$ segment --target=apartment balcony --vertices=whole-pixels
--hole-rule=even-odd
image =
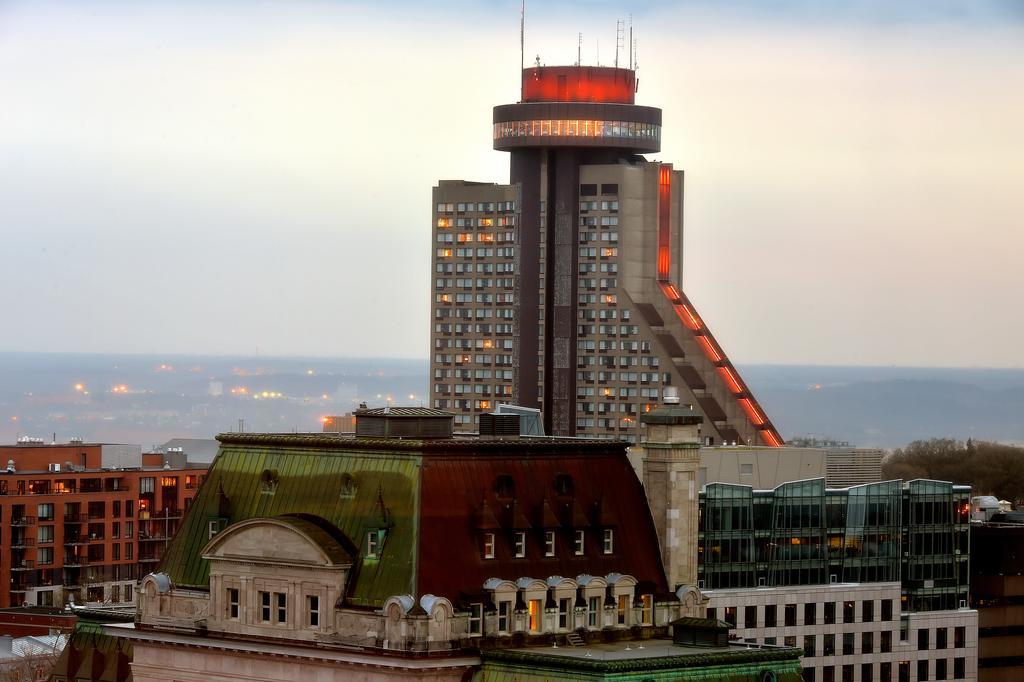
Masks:
[[[162,534],[148,534],[140,532],[138,539],[139,542],[165,542],[169,540],[170,536]]]
[[[35,566],[35,560],[23,559],[19,561],[12,562],[11,571],[17,571],[34,570]]]
[[[86,520],[86,516],[82,514],[78,513],[65,513],[63,516],[63,522],[66,524],[75,524],[80,523]]]
[[[139,564],[152,564],[157,563],[161,561],[162,557],[139,557],[137,560]]]
[[[36,524],[36,517],[22,516],[18,517],[12,518],[11,525],[13,527],[20,527],[32,525]]]
[[[75,537],[66,537],[64,543],[65,546],[80,546],[88,544],[88,539],[84,536],[79,536]]]
[[[16,538],[12,539],[11,546],[12,549],[21,549],[33,547],[35,544],[35,539],[28,537],[24,537],[20,538]]]

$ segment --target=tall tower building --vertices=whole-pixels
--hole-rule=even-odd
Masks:
[[[432,310],[432,406],[456,412],[456,429],[473,430],[480,414],[508,402],[541,409],[547,434],[637,439],[639,417],[656,407],[665,387],[672,386],[703,418],[702,441],[707,444],[736,443],[777,446],[783,441],[682,289],[683,173],[669,164],[643,158],[660,150],[662,110],[635,104],[636,72],[619,67],[536,67],[523,70],[521,102],[493,108],[493,146],[510,154],[510,184],[502,185],[443,180],[434,190],[434,284]]]

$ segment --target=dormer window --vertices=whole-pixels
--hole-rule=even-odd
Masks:
[[[381,529],[373,529],[367,532],[366,549],[366,558],[379,558],[385,538],[386,531]]]
[[[485,559],[491,559],[495,558],[495,534],[492,532],[488,532],[484,534],[483,545],[483,554]]]
[[[555,556],[555,532],[550,530],[545,532],[545,557],[551,557]]]
[[[605,529],[603,532],[603,554],[612,554],[614,550],[614,533],[613,529]]]
[[[526,535],[525,531],[516,531],[514,534],[514,556],[517,558],[524,558],[526,553]]]
[[[579,529],[575,531],[574,553],[576,556],[580,556],[584,554],[585,546],[585,530]]]

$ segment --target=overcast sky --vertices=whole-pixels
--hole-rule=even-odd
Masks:
[[[165,2],[0,2],[0,351],[161,352],[426,357],[429,351],[430,188],[442,177],[507,182],[507,155],[490,150],[491,106],[517,99],[519,3]],[[550,65],[575,61],[577,32],[584,32],[584,63],[612,62],[616,19],[632,12],[638,42],[639,102],[664,109],[663,151],[657,157],[687,171],[684,287],[734,362],[1024,367],[1024,4],[981,0],[708,2],[575,3],[527,6],[526,52]]]

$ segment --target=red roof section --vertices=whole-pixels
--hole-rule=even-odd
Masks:
[[[643,490],[622,449],[604,447],[594,452],[511,453],[507,456],[437,455],[423,459],[417,593],[443,595],[455,601],[459,595],[480,595],[488,578],[513,579],[529,577],[543,580],[554,575],[573,578],[581,574],[604,575],[615,572],[634,576],[637,580],[651,583],[659,594],[668,591],[655,530]],[[495,559],[483,559],[480,515],[484,502],[502,527],[495,530]],[[526,558],[513,557],[513,528],[521,527],[523,516],[528,521]],[[544,557],[544,524],[557,523],[555,557]],[[614,552],[608,556],[602,553],[602,523],[614,523]],[[574,555],[574,531],[581,520],[586,521],[584,555]],[[571,487],[555,487],[557,476],[571,476]],[[496,485],[499,476],[511,477],[514,487]],[[514,497],[501,494],[514,488]]]

